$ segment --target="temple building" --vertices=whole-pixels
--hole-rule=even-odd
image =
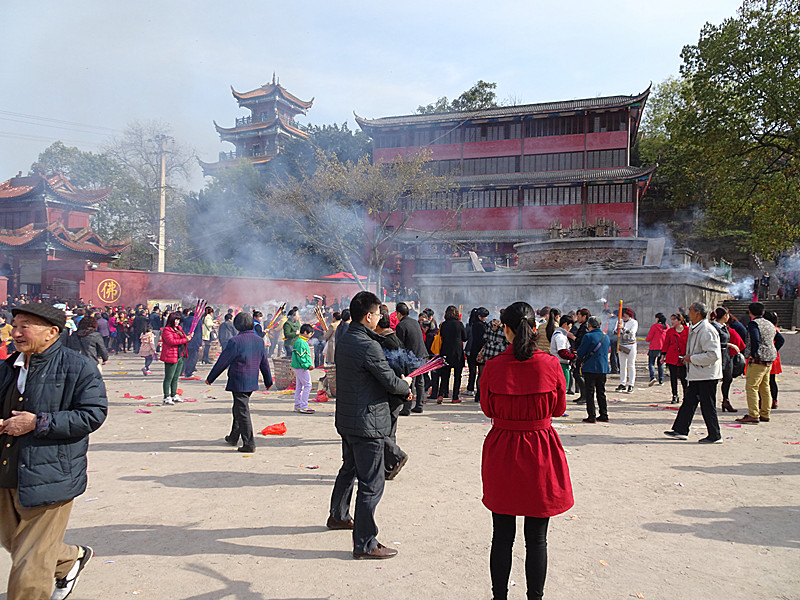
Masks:
[[[0,278],[8,294],[48,295],[49,297],[78,298],[78,284],[86,270],[114,260],[127,245],[112,245],[105,242],[90,227],[90,218],[97,210],[97,205],[108,197],[112,189],[84,190],[76,188],[62,174],[24,176],[20,174],[0,184]]]
[[[232,88],[232,93],[240,108],[247,108],[251,115],[235,119],[235,127],[225,128],[213,122],[221,140],[233,144],[236,150],[219,153],[219,161],[215,163],[199,162],[205,176],[212,175],[217,169],[232,165],[236,160],[247,159],[257,168],[265,165],[282,150],[283,144],[287,139],[305,138],[309,136],[294,119],[298,114],[306,115],[314,100],[304,101],[289,93],[279,82],[273,73],[273,81],[252,91],[241,93]]]
[[[441,258],[474,251],[490,266],[514,264],[515,256],[514,244],[570,235],[589,236],[637,236],[638,208],[656,166],[644,168],[630,166],[631,153],[650,88],[637,95],[604,97],[490,108],[474,111],[419,114],[368,119],[355,116],[360,128],[373,138],[375,161],[389,161],[425,150],[430,153],[430,166],[436,174],[451,176],[456,189],[436,197],[417,209],[397,248],[397,260],[390,265],[390,276],[399,284],[412,286],[412,274],[443,273],[449,268]],[[414,241],[430,231],[438,231],[431,242],[419,245]]]

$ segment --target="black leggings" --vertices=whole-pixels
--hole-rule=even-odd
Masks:
[[[724,401],[729,399],[729,392],[733,379],[732,375],[732,371],[723,371],[722,383],[721,385],[722,397]]]
[[[669,370],[672,395],[674,396],[678,396],[678,381],[679,379],[685,396],[687,386],[687,382],[686,378],[687,374],[685,365],[677,365],[667,364]]]
[[[490,570],[494,600],[507,600],[508,586],[512,562],[512,550],[515,538],[516,520],[515,516],[492,513],[493,521],[493,534],[490,557]],[[525,565],[528,600],[543,598],[543,593],[547,568],[547,530],[550,518],[524,517],[524,533],[526,549]]]
[[[776,378],[776,374],[770,374],[770,386],[771,396],[773,403],[777,403],[778,395],[778,388]]]

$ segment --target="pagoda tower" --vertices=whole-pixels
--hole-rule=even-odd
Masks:
[[[241,93],[231,87],[231,91],[239,106],[250,111],[250,115],[235,119],[235,127],[222,127],[213,121],[222,142],[229,142],[235,146],[234,151],[220,153],[218,162],[212,163],[199,162],[205,176],[213,175],[216,170],[230,166],[237,160],[247,159],[257,168],[264,166],[282,150],[284,142],[288,139],[307,139],[308,135],[295,120],[296,115],[306,115],[314,100],[304,101],[289,93],[279,82],[274,73],[272,82],[250,91]]]

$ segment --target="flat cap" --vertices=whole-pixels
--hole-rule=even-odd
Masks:
[[[35,303],[30,303],[17,306],[12,309],[12,315],[23,314],[27,314],[35,316],[45,321],[51,325],[58,327],[59,331],[63,331],[66,321],[66,315],[64,311],[47,304]]]

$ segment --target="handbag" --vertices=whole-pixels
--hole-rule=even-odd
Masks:
[[[434,355],[438,355],[441,349],[442,340],[441,338],[441,334],[437,333],[435,336],[431,345],[431,351]]]
[[[632,349],[632,348],[628,346],[620,345],[619,347],[619,351],[627,355],[628,353],[629,355]]]
[[[732,357],[732,377],[735,378],[740,376],[744,374],[746,362],[741,352],[739,352]]]

